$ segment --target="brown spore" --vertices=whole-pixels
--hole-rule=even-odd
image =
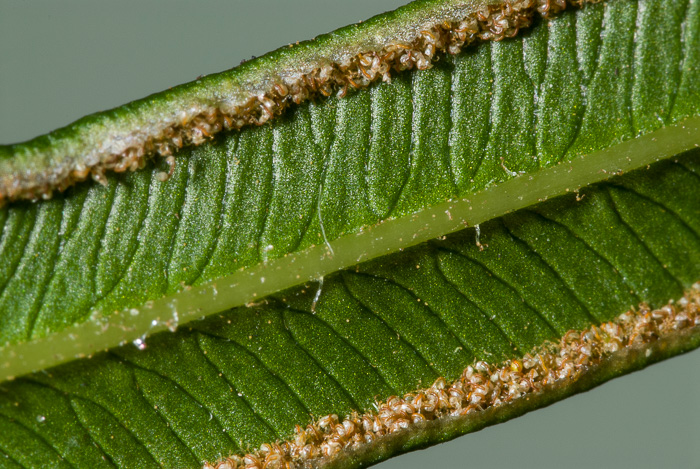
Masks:
[[[160,128],[155,127],[146,135],[134,136],[132,145],[119,153],[99,152],[87,162],[87,158],[77,157],[68,162],[54,164],[51,167],[0,176],[0,204],[23,199],[36,200],[50,198],[55,190],[60,192],[89,177],[105,185],[108,172],[136,171],[144,168],[149,158],[159,156],[172,157],[182,146],[203,144],[221,131],[234,131],[245,127],[262,125],[281,114],[289,107],[312,99],[330,96],[334,93],[341,98],[350,90],[362,89],[379,80],[389,82],[394,74],[413,69],[426,70],[442,54],[457,54],[466,46],[486,41],[498,41],[517,35],[520,29],[530,26],[536,14],[548,19],[570,6],[580,7],[585,3],[593,3],[598,0],[507,0],[501,3],[486,5],[457,21],[442,20],[423,29],[410,41],[391,43],[376,51],[367,51],[335,62],[329,61],[307,73],[291,75],[271,85],[267,91],[251,95],[239,106],[205,105],[195,114],[183,112],[181,118]],[[159,179],[167,180],[163,173],[159,173]]]
[[[393,440],[405,441],[410,434],[428,427],[469,426],[470,421],[486,420],[500,412],[516,415],[528,407],[527,401],[549,403],[547,395],[563,397],[572,392],[597,372],[604,374],[637,366],[641,357],[648,359],[654,353],[663,355],[679,338],[700,334],[700,282],[693,285],[680,300],[670,302],[659,309],[651,309],[645,304],[621,314],[614,320],[582,330],[570,330],[557,342],[547,342],[521,357],[495,364],[479,360],[464,369],[461,377],[451,382],[440,377],[429,387],[399,396],[391,396],[376,404],[376,411],[356,412],[341,418],[334,414],[321,417],[304,427],[297,425],[294,436],[288,440],[262,444],[257,451],[242,455],[233,455],[219,462],[203,464],[203,469],[224,469],[303,468],[342,465],[343,459],[373,452],[383,445],[391,445]]]

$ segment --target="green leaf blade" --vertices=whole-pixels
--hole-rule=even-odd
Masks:
[[[676,162],[665,162],[584,191],[579,202],[573,194],[481,225],[481,241],[489,246],[481,252],[476,245],[473,228],[330,276],[323,281],[284,292],[255,307],[241,308],[188,326],[175,333],[165,332],[147,339],[145,351],[131,346],[53,369],[48,375],[38,374],[3,385],[11,392],[4,394],[0,414],[20,418],[13,410],[13,399],[21,400],[25,415],[61,419],[63,431],[71,431],[67,424],[81,425],[74,414],[55,415],[57,402],[76,402],[105,409],[93,417],[91,437],[103,442],[114,418],[135,436],[135,443],[164,466],[187,466],[291,435],[295,425],[305,424],[311,416],[371,409],[375,396],[406,393],[441,376],[454,379],[472,359],[497,360],[520,355],[543,341],[561,336],[563,331],[613,319],[619,310],[639,301],[654,301],[651,283],[677,281],[679,293],[686,285],[655,259],[635,264],[648,282],[630,290],[624,265],[639,258],[639,242],[651,246],[656,239],[674,247],[680,245],[668,236],[677,226],[664,223],[665,231],[629,233],[619,218],[612,192],[647,179],[651,170],[655,179],[680,182],[689,172]],[[569,269],[572,241],[560,248],[584,214],[590,230],[575,242],[584,253],[576,256],[585,270],[596,274],[582,276]],[[39,422],[31,427],[37,440],[60,441],[54,428]],[[403,449],[432,442],[466,430],[456,429],[423,435]],[[679,262],[687,253],[680,248],[665,260]],[[618,243],[617,258],[607,257],[611,243]],[[519,259],[520,265],[499,262],[503,257]],[[55,390],[55,397],[40,397],[46,388]],[[687,263],[697,278],[700,263]],[[632,203],[644,208],[646,199],[635,197]],[[80,464],[66,449],[61,456]],[[3,434],[18,435],[8,423]],[[697,152],[678,161],[696,161]],[[515,407],[503,411],[519,413],[527,408]],[[641,218],[650,217],[648,210],[639,210]],[[109,454],[110,461],[119,460],[119,454]],[[547,217],[557,213],[558,221]]]
[[[655,69],[643,64],[666,53],[664,61],[680,59],[677,40],[657,41],[659,25],[648,19],[648,8],[638,14],[635,2],[620,1],[609,7],[591,6],[553,21],[551,28],[538,27],[522,40],[486,44],[467,55],[443,60],[431,70],[415,74],[409,84],[402,78],[347,98],[303,107],[270,129],[252,129],[225,137],[200,149],[182,151],[190,162],[178,164],[170,181],[161,184],[154,175],[155,169],[129,177],[133,189],[95,187],[76,190],[75,200],[90,192],[84,211],[91,214],[76,231],[67,226],[65,231],[42,223],[60,223],[55,214],[32,229],[45,234],[25,251],[23,265],[50,245],[58,258],[42,255],[40,260],[57,266],[57,272],[42,271],[41,263],[25,272],[8,271],[4,281],[17,284],[4,295],[15,299],[17,288],[35,290],[30,303],[8,307],[27,318],[23,329],[4,329],[3,340],[12,342],[40,337],[86,319],[96,309],[108,315],[181,290],[184,285],[214,282],[219,276],[353,233],[380,220],[401,216],[453,197],[463,197],[515,175],[558,163],[566,152],[567,160],[659,126],[631,130],[632,115],[656,120],[658,92],[639,92],[646,69],[652,84]],[[682,22],[692,21],[693,3],[686,10],[679,7],[665,18],[664,28],[678,32]],[[69,305],[61,298],[68,278],[84,277],[79,290],[72,286]],[[5,258],[11,266],[26,245],[19,238]],[[640,41],[634,49],[619,48],[636,28]],[[694,57],[686,46],[682,66],[694,71]],[[555,76],[579,76],[579,68],[585,72],[577,94],[576,80],[556,80]],[[554,83],[564,81],[574,87],[562,94],[550,90]],[[143,197],[145,189],[150,193],[148,204],[122,196]],[[598,30],[602,31],[602,43],[586,40]],[[89,266],[98,258],[96,285]],[[579,38],[578,58],[572,57],[575,36]],[[486,77],[471,81],[476,66]],[[382,181],[392,181],[393,189],[387,193]],[[635,78],[627,73],[636,59]],[[662,93],[667,104],[671,99],[670,91]],[[594,58],[593,65],[586,65],[586,55]],[[394,126],[388,135],[385,121]],[[223,165],[230,176],[223,180]]]
[[[455,57],[443,57],[432,69],[400,76],[347,97],[303,104],[268,126],[225,134],[198,148],[181,150],[169,181],[157,180],[169,167],[161,161],[135,174],[113,176],[106,187],[88,183],[42,204],[17,203],[1,210],[0,275],[4,368],[23,360],[28,339],[67,341],[79,329],[75,354],[90,353],[137,337],[146,350],[128,345],[2,385],[0,450],[22,466],[41,460],[80,466],[106,461],[118,466],[195,466],[287,437],[313,417],[366,411],[378,400],[427,387],[440,376],[454,381],[474,359],[493,363],[520,356],[548,340],[607,321],[645,301],[656,308],[682,296],[700,276],[697,151],[678,157],[697,140],[697,101],[693,94],[700,62],[693,51],[695,2],[670,7],[662,25],[653,21],[646,6],[621,0],[570,12],[516,40],[486,44]],[[336,463],[360,466],[504,419],[697,345],[696,336],[652,351],[651,357],[628,355],[617,364],[603,366],[577,384],[522,404],[485,413],[460,426],[440,425],[391,439]],[[73,348],[53,348],[54,358],[37,353],[21,373],[70,358]],[[593,170],[622,172],[673,156],[649,169],[579,190],[608,177]],[[69,434],[76,434],[90,452],[65,446]],[[657,81],[657,58],[671,79]],[[467,221],[478,226],[445,237]],[[182,325],[179,321],[213,313],[208,319]],[[565,191],[573,194],[523,209]],[[178,333],[147,334],[180,325]],[[91,328],[111,333],[94,340]],[[464,216],[475,207],[476,219]],[[356,262],[389,253],[353,267]],[[23,414],[12,409],[20,401]]]

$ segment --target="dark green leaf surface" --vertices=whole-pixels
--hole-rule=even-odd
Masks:
[[[187,467],[291,435],[295,424],[304,424],[314,415],[371,409],[376,397],[408,392],[441,376],[455,379],[472,359],[498,360],[520,355],[545,340],[559,337],[567,330],[613,319],[620,312],[643,301],[657,307],[678,296],[700,276],[700,188],[696,169],[700,164],[700,151],[582,190],[580,197],[566,196],[494,220],[479,227],[483,252],[477,248],[474,228],[326,277],[322,284],[311,284],[278,294],[256,306],[238,308],[187,326],[176,333],[161,333],[148,339],[145,351],[130,345],[2,385],[0,400],[0,451],[19,465],[152,467]]]
[[[334,239],[390,217],[399,217],[452,197],[461,197],[526,172],[530,172],[659,128],[700,112],[699,6],[697,2],[652,2],[640,9],[636,2],[621,0],[568,13],[546,25],[538,26],[517,40],[486,44],[456,57],[445,57],[429,71],[405,75],[345,98],[306,104],[269,126],[229,134],[199,148],[182,151],[174,176],[165,184],[153,177],[162,167],[110,179],[109,187],[87,184],[41,204],[18,203],[2,210],[0,246],[0,342],[14,342],[40,337],[86,319],[95,309],[109,314],[181,290],[184,285],[202,284],[249,266]]]
[[[474,192],[655,130],[700,113],[700,1],[614,1],[568,13],[513,40],[486,44],[455,57],[444,57],[429,71],[406,74],[348,97],[305,104],[269,125],[217,137],[212,143],[181,152],[174,176],[164,184],[154,176],[166,166],[159,164],[138,173],[111,177],[107,188],[88,183],[40,204],[19,203],[0,210],[0,342],[14,343],[48,334],[89,318],[95,308],[109,314],[237,271],[357,232],[390,217],[405,217],[422,208]],[[456,378],[475,358],[494,362],[521,354],[569,330],[611,319],[644,301],[659,307],[700,279],[700,153],[696,151],[491,221],[472,228],[359,265],[264,299],[146,339],[145,351],[129,345],[0,385],[0,467],[190,467],[291,435],[295,425],[308,423],[312,416],[372,409],[374,401],[429,385],[436,377]],[[411,444],[420,446],[454,436],[437,434]]]

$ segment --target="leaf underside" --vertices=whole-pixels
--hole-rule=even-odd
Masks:
[[[489,246],[481,252],[476,245],[474,228],[326,277],[322,285],[312,284],[275,295],[257,306],[238,308],[183,328],[175,333],[160,333],[148,339],[145,351],[128,346],[4,384],[0,400],[0,452],[23,467],[52,466],[188,467],[291,435],[296,424],[308,424],[310,416],[370,409],[376,396],[401,395],[442,376],[454,380],[474,358],[495,362],[524,353],[547,339],[559,338],[566,331],[613,319],[618,313],[645,301],[658,306],[681,293],[700,276],[700,217],[698,212],[700,151],[581,191],[579,202],[574,195],[562,197],[481,225],[480,242]],[[322,292],[312,310],[318,287]]]
[[[88,318],[94,309],[111,313],[182,289],[183,285],[201,284],[246,267],[334,239],[390,217],[399,217],[452,197],[462,197],[523,172],[531,172],[654,130],[700,112],[700,69],[699,6],[697,2],[657,3],[638,10],[636,3],[623,0],[572,12],[528,32],[522,39],[486,44],[456,57],[445,57],[429,71],[404,75],[351,97],[304,105],[272,125],[229,134],[197,149],[182,151],[173,178],[162,184],[155,176],[163,167],[111,178],[108,187],[88,183],[60,197],[39,204],[19,203],[0,211],[0,312],[0,343],[40,337]]]
[[[155,176],[162,166],[111,179],[107,187],[87,183],[45,203],[18,203],[0,211],[0,342],[16,342],[52,333],[87,318],[93,310],[120,310],[316,244],[454,197],[462,197],[525,172],[532,172],[700,114],[700,2],[637,2],[617,0],[566,14],[515,39],[483,45],[458,56],[442,58],[432,70],[407,74],[348,97],[303,105],[268,126],[225,135],[202,147],[181,152],[172,180],[161,184]],[[548,339],[610,319],[643,302],[659,307],[700,279],[700,152],[695,151],[612,180],[482,224],[478,233],[470,229],[327,276],[323,280],[279,293],[251,307],[240,307],[147,339],[145,351],[127,346],[0,385],[0,459],[9,467],[65,466],[190,467],[291,435],[295,425],[309,423],[310,416],[370,409],[375,399],[410,391],[441,376],[454,379],[476,358],[494,362],[523,354]]]

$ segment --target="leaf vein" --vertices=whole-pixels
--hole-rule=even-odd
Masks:
[[[451,249],[448,247],[440,247],[444,250],[463,258],[470,260],[483,268],[494,279],[503,285],[521,299],[523,303],[539,317],[548,327],[553,333],[562,335],[565,331],[561,331],[547,318],[536,308],[532,306],[518,290],[512,285],[499,276],[489,268],[485,264],[474,257],[468,256],[461,252]]]
[[[594,316],[592,311],[587,306],[578,296],[575,289],[570,285],[557,269],[556,269],[542,256],[524,239],[517,236],[506,225],[505,227],[511,236],[515,239],[521,242],[532,252],[539,257],[548,268],[555,273],[569,292],[584,308],[590,318],[592,318],[594,323],[600,323],[601,319]]]
[[[345,278],[341,276],[343,287],[344,285],[346,291],[363,309],[375,317],[387,327],[401,342],[405,344],[415,353],[417,357],[424,361],[427,366],[436,373],[437,377],[441,375],[427,359],[423,355],[414,344],[406,340],[378,314],[369,307],[359,298],[355,295],[347,285]]]
[[[242,349],[247,351],[268,373],[278,379],[280,383],[286,387],[290,392],[291,395],[310,416],[311,412],[299,394],[295,391],[293,387],[288,383],[277,373],[264,362],[254,351],[234,339],[235,338],[228,337],[226,338]],[[214,338],[219,338],[217,336],[205,331],[199,331],[200,333]]]
[[[77,467],[72,463],[63,457],[65,456],[60,453],[57,450],[43,435],[34,429],[26,425],[19,420],[11,418],[1,413],[2,417],[23,428],[30,433],[36,436],[37,439],[46,445],[46,447],[58,455],[59,459],[64,462],[71,467]]]
[[[531,211],[546,220],[562,228],[573,237],[580,241],[587,249],[609,266],[612,270],[628,288],[628,290],[635,299],[638,305],[641,301],[638,295],[635,288],[629,284],[625,276],[623,276],[617,266],[607,257],[593,247],[587,240],[582,237],[577,235],[571,228],[562,222],[548,217],[539,212]]]
[[[310,312],[301,310],[287,306],[287,309],[309,315],[312,319],[320,322],[327,326],[336,336],[339,339],[356,353],[371,367],[387,386],[391,390],[393,394],[397,394],[397,392],[380,372],[378,367],[375,368],[372,364],[371,360],[364,355],[357,346],[356,346],[349,340],[344,337],[328,322],[322,319],[319,315],[311,314]]]
[[[115,280],[110,288],[97,298],[96,299],[95,303],[97,303],[102,299],[107,298],[119,285],[129,271],[134,261],[134,257],[140,245],[139,241],[147,220],[150,214],[150,210],[146,209],[144,212],[143,218],[139,217],[139,226],[135,238],[137,241],[128,254],[128,261],[120,273],[115,276]],[[145,176],[149,178],[148,187],[148,192],[144,198],[149,201],[151,197],[152,181],[153,171],[147,171]]]
[[[219,371],[226,382],[234,391],[241,400],[251,411],[260,422],[269,429],[271,433],[275,435],[279,438],[282,438],[278,431],[255,409],[242,392],[238,393],[239,391],[237,387],[229,378],[225,371],[217,367],[211,360],[202,347],[201,339],[200,341],[198,337],[196,341],[200,352],[205,361],[216,370]],[[222,428],[228,428],[223,423],[219,422]],[[197,335],[204,335],[204,333],[198,330]],[[233,440],[227,431],[227,435],[232,442]],[[216,337],[212,337],[213,340],[220,340]],[[240,446],[235,441],[236,446]]]
[[[152,373],[164,380],[171,383],[176,389],[192,400],[203,409],[212,410],[198,399],[183,386],[172,378],[162,373],[157,370],[140,365],[135,362],[128,357],[117,357],[127,362],[133,368]],[[223,428],[227,428],[222,423],[217,416],[212,413],[216,422]],[[235,442],[226,431],[226,435],[229,440],[235,444]],[[138,386],[138,378],[134,378],[137,383],[137,389],[141,390],[142,386]],[[202,354],[205,358],[207,356]]]

